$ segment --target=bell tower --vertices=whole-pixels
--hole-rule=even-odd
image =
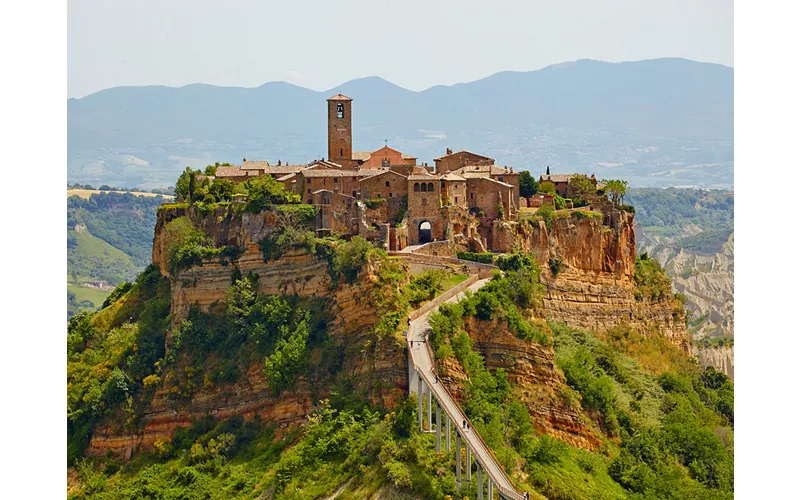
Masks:
[[[338,94],[326,100],[328,103],[328,160],[336,162],[338,160],[352,160],[352,122],[351,109],[352,99],[341,94]]]

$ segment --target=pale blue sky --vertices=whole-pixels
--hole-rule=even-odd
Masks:
[[[124,85],[160,85],[179,86],[199,82],[219,85],[253,87],[269,81],[281,80],[322,91],[354,78],[377,75],[408,89],[421,90],[434,85],[472,81],[503,70],[530,71],[561,62],[585,58],[615,61],[678,57],[733,66],[733,0],[526,0],[463,0],[457,1],[424,0],[284,1],[204,0],[70,0],[68,4],[68,97],[80,97],[105,88]]]

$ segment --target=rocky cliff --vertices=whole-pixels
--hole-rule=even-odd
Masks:
[[[407,370],[405,346],[393,338],[378,338],[371,330],[378,318],[373,291],[376,286],[375,263],[368,264],[354,284],[332,283],[327,263],[300,249],[288,253],[275,260],[265,262],[256,242],[273,228],[273,215],[268,212],[257,215],[245,214],[239,218],[217,213],[205,215],[183,209],[160,210],[154,240],[153,259],[168,277],[163,229],[170,220],[185,214],[219,245],[235,245],[247,248],[240,257],[226,266],[211,260],[170,277],[172,285],[171,311],[174,325],[185,317],[193,303],[204,309],[223,299],[231,282],[231,272],[235,265],[245,275],[252,270],[259,275],[259,290],[269,294],[297,294],[330,299],[333,320],[328,327],[328,333],[344,356],[339,373],[333,378],[324,381],[300,378],[292,389],[277,395],[269,389],[263,374],[263,360],[245,368],[236,383],[203,385],[187,401],[173,398],[174,387],[169,384],[170,374],[165,374],[146,409],[139,425],[134,428],[116,423],[95,429],[86,455],[103,457],[109,452],[128,458],[135,448],[150,449],[159,438],[169,438],[178,428],[191,425],[192,420],[209,415],[219,419],[239,415],[248,419],[256,417],[284,425],[303,421],[317,401],[328,396],[334,384],[343,383],[375,405],[388,408],[396,406],[407,394]],[[320,363],[324,352],[317,347],[310,352],[309,360],[312,365]]]
[[[734,351],[733,347],[711,347],[707,348],[693,347],[692,352],[702,366],[710,366],[721,372],[726,374],[729,378],[734,379]]]
[[[542,265],[542,276],[547,288],[544,301],[545,315],[550,321],[563,321],[572,326],[597,331],[627,325],[648,333],[662,335],[687,352],[689,348],[684,314],[669,303],[636,299],[634,277],[636,253],[633,214],[615,211],[604,217],[590,217],[574,214],[570,217],[555,218],[550,229],[543,221],[515,224],[504,224],[498,233],[506,241],[501,245],[509,249],[518,247],[535,256]]]

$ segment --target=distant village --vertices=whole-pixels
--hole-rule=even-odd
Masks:
[[[434,159],[434,165],[418,164],[417,158],[386,146],[374,151],[353,151],[352,116],[352,99],[340,93],[327,99],[328,157],[302,165],[292,165],[244,159],[239,166],[218,166],[212,179],[223,179],[238,183],[269,174],[291,192],[298,194],[303,202],[317,208],[316,231],[364,236],[392,251],[436,241],[456,240],[477,251],[491,250],[497,222],[517,220],[521,209],[553,205],[555,195],[569,199],[571,174],[545,174],[538,179],[540,183],[551,182],[555,192],[534,194],[526,198],[520,196],[520,173],[507,166],[497,166],[493,158],[464,150],[455,152],[447,148],[443,156]],[[597,188],[602,188],[593,175],[588,179]]]

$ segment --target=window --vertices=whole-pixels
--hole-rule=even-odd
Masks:
[[[420,190],[420,185],[419,183],[415,183],[414,186],[414,190],[415,192],[419,192]]]
[[[335,184],[338,183],[338,178],[334,178],[333,181]]]
[[[391,191],[389,194],[390,199],[392,196],[393,198],[393,194]]]
[[[424,183],[422,183],[421,187],[421,191],[423,192],[427,192],[427,185]]]
[[[440,182],[440,188],[443,189],[445,188],[445,181],[443,180],[441,181]]]
[[[434,191],[434,187],[432,182],[428,183],[428,190],[429,192],[433,192]]]
[[[501,182],[503,182],[504,178],[503,176],[499,176],[498,179]]]
[[[390,187],[390,181],[386,181],[385,184],[386,187]]]
[[[357,192],[356,191],[352,191],[352,196],[354,199],[357,195]]]
[[[455,199],[455,204],[458,204],[458,196],[456,196]]]
[[[474,199],[474,193],[470,193],[470,199]]]
[[[339,155],[340,157],[343,156],[343,149],[340,148],[340,155]]]
[[[343,104],[339,103],[337,105],[337,118],[341,119],[344,118],[344,113]]]

